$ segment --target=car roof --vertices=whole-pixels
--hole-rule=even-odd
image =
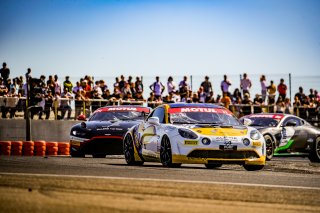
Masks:
[[[262,116],[270,117],[272,116],[273,118],[277,118],[277,117],[281,119],[279,120],[281,120],[290,116],[291,117],[293,117],[300,118],[296,116],[291,114],[279,113],[255,113],[253,114],[252,114],[244,116],[242,117],[252,117],[257,116],[257,117],[259,116],[264,117]]]
[[[206,103],[186,103],[180,102],[182,103],[172,103],[168,104],[170,108],[175,108],[192,107],[196,107],[213,108],[224,109],[224,107],[218,105]]]

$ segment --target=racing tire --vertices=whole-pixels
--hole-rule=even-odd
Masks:
[[[164,135],[161,142],[160,153],[160,159],[163,166],[167,167],[176,168],[181,166],[181,163],[172,163],[172,152],[170,140],[168,137],[169,136]]]
[[[320,162],[320,137],[317,137],[315,141],[308,157],[311,162]]]
[[[129,134],[127,134],[124,139],[123,142],[123,151],[125,159],[128,165],[142,165],[145,163],[142,161],[136,161],[134,155],[134,149],[132,136]]]
[[[220,163],[215,163],[217,164],[210,163],[212,164],[205,164],[205,167],[208,169],[213,169],[221,167],[223,165]]]
[[[264,165],[243,165],[244,168],[248,171],[253,171],[262,170],[264,167]]]
[[[106,158],[106,154],[92,154],[92,157],[95,158]]]
[[[266,160],[269,161],[273,158],[275,148],[275,144],[271,136],[269,135],[264,135],[264,137],[266,144]]]

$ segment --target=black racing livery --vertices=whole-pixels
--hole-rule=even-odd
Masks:
[[[246,125],[254,127],[260,131],[264,137],[266,142],[267,160],[271,160],[273,156],[298,155],[307,155],[311,162],[320,162],[320,129],[313,126],[303,119],[296,116],[290,114],[272,113],[261,113],[257,114],[252,114],[243,117],[239,120]]]
[[[70,153],[72,157],[83,157],[88,154],[98,158],[103,158],[107,155],[114,155],[123,154],[123,142],[122,144],[123,137],[127,130],[133,126],[140,123],[150,112],[150,108],[141,106],[129,105],[124,105],[122,106],[108,106],[97,109],[90,117],[88,120],[77,124],[72,127],[70,131]]]

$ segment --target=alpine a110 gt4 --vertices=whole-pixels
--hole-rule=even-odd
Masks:
[[[254,128],[242,125],[239,121],[230,111],[223,107],[211,104],[174,103],[159,106],[152,111],[145,121],[131,128],[126,134],[123,141],[124,154],[127,164],[132,165],[141,165],[145,162],[161,162],[163,166],[170,167],[177,167],[184,163],[189,164],[203,164],[208,168],[214,168],[222,166],[224,164],[238,164],[243,165],[246,170],[259,170],[264,167],[266,158],[265,141],[261,133]]]
[[[315,162],[320,162],[320,130],[313,126],[303,119],[293,115],[288,114],[272,113],[263,113],[259,114],[253,114],[242,117],[240,121],[245,124],[256,128],[262,133],[265,139],[266,143],[267,156],[267,160],[271,160],[272,156],[291,155],[308,155],[310,161]]]
[[[70,133],[70,154],[74,157],[83,157],[87,154],[90,154],[94,157],[104,158],[109,154],[114,155],[123,154],[122,140],[124,135],[128,130],[131,127],[141,122],[150,111],[148,107],[125,105],[127,106],[108,106],[97,109],[90,117],[88,121],[77,124],[72,127]]]

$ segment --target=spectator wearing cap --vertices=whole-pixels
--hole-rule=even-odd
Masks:
[[[63,91],[66,87],[68,91],[68,92],[72,92],[73,86],[72,82],[69,80],[69,76],[67,76],[66,75],[65,80],[63,83]]]
[[[10,71],[10,70],[7,66],[6,62],[3,62],[2,67],[0,70],[1,77],[3,78],[3,81],[7,88],[9,88],[10,84],[9,86],[7,80],[9,79]]]

